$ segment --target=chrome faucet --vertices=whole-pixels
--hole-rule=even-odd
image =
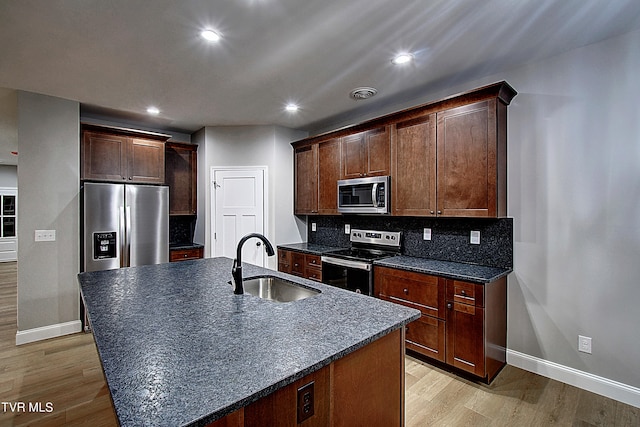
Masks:
[[[232,269],[232,275],[234,283],[234,294],[244,294],[243,286],[242,263],[241,257],[242,255],[242,246],[249,238],[258,238],[264,242],[266,251],[268,256],[273,256],[275,253],[271,244],[266,237],[258,233],[251,233],[241,238],[239,242],[238,242],[236,258],[234,261]]]

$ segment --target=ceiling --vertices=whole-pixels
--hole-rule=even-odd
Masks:
[[[450,86],[454,82],[472,80],[640,28],[640,2],[636,0],[221,0],[0,0],[0,88],[18,89],[79,101],[85,114],[105,114],[122,121],[146,122],[153,127],[190,133],[205,126],[271,124],[312,131],[357,111],[401,103]],[[355,102],[348,93],[358,86],[372,86],[379,91],[376,97]],[[414,54],[414,61],[402,66],[392,65],[391,58],[401,50]],[[218,43],[208,43],[198,35],[203,28],[212,28],[223,36]],[[301,105],[297,113],[286,112],[283,107],[290,101]],[[161,110],[155,118],[147,115],[146,108],[152,104]],[[13,98],[0,92],[0,101]]]

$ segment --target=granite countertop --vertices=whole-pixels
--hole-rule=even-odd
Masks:
[[[299,243],[278,245],[278,249],[284,249],[293,250],[301,252],[306,253],[317,255],[321,255],[327,252],[336,251],[334,250],[344,249],[343,247],[339,247],[323,245],[312,243],[308,243]]]
[[[509,274],[513,269],[486,266],[480,265],[437,260],[406,256],[397,256],[376,261],[373,263],[376,265],[406,270],[435,275],[453,279],[485,284],[490,283]]]
[[[78,274],[78,279],[120,426],[170,425],[203,426],[271,393],[418,318],[419,311],[286,274],[243,263],[244,278],[269,273],[321,291],[318,295],[290,303],[277,303],[246,294],[234,295],[230,284],[232,260],[227,258],[207,259]]]

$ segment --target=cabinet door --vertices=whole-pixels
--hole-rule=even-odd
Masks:
[[[390,132],[388,127],[377,128],[366,132],[364,144],[364,157],[365,155],[364,172],[364,176],[385,176],[390,174]]]
[[[317,164],[318,144],[300,148],[295,150],[295,166],[294,213],[301,215],[317,213],[318,205],[318,183],[317,179],[318,175]]]
[[[165,184],[165,149],[164,142],[153,140],[138,138],[130,138],[129,145],[128,168],[128,181],[142,183]]]
[[[114,135],[106,133],[84,131],[82,141],[82,165],[81,178],[92,180],[121,181],[127,179],[127,153],[128,139],[126,136]]]
[[[445,363],[445,321],[429,316],[423,316],[407,325],[406,330],[406,347],[421,354]]]
[[[451,109],[437,114],[437,209],[439,214],[446,216],[468,216],[497,217],[497,151],[496,100],[492,99]]]
[[[393,215],[418,216],[436,216],[436,114],[430,115],[398,123],[393,128],[391,167],[392,203],[392,211]]]
[[[342,165],[343,169],[342,176],[343,179],[359,178],[364,176],[364,153],[363,146],[365,138],[365,132],[354,134],[343,137],[341,141],[342,151]]]
[[[291,254],[291,274],[303,277],[305,276],[305,269],[306,263],[305,258],[305,254],[300,252],[292,251]]]
[[[447,301],[446,334],[446,362],[455,367],[471,373],[480,377],[485,377],[484,338],[484,309],[473,305],[459,303],[451,301]]]
[[[330,140],[318,143],[318,208],[317,210],[319,214],[337,214],[337,182],[340,178],[340,169],[341,165],[340,152],[340,138],[335,138]]]
[[[291,251],[284,250],[280,249],[278,249],[278,271],[279,271],[287,273],[291,273]]]
[[[165,163],[166,161],[165,174],[166,184],[169,185],[170,196],[169,200],[170,204],[169,211],[170,215],[192,215],[197,213],[197,145],[187,144],[167,143],[165,151]]]

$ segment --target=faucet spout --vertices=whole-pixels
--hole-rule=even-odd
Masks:
[[[242,263],[242,247],[247,240],[251,238],[258,238],[264,242],[266,251],[268,256],[273,256],[275,253],[273,247],[266,237],[258,233],[251,233],[241,238],[237,245],[236,256],[232,269],[232,274],[234,285],[234,294],[243,294],[244,292],[243,286]]]

